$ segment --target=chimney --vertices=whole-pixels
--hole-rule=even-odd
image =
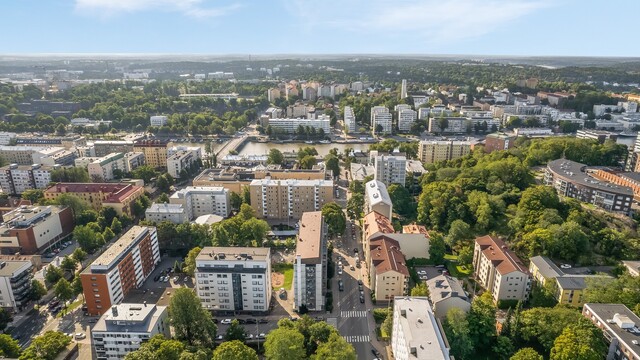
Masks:
[[[115,317],[119,316],[118,315],[117,305],[113,305],[115,306],[112,306],[112,315]]]

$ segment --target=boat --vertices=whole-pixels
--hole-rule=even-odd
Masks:
[[[318,142],[321,144],[329,144],[332,142],[329,140],[322,140]]]
[[[314,142],[312,141],[304,141],[305,144],[314,144]]]

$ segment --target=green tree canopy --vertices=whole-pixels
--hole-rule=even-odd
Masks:
[[[212,360],[254,360],[258,360],[258,356],[255,350],[247,346],[241,341],[234,340],[232,341],[226,341],[224,342],[214,350]]]
[[[53,360],[62,352],[71,341],[71,337],[65,335],[58,331],[47,331],[42,335],[34,338],[29,347],[26,348],[20,356],[19,360]]]
[[[334,236],[343,234],[345,230],[346,226],[346,218],[345,214],[343,210],[339,205],[334,202],[325,204],[322,208],[322,213],[324,220],[328,227],[329,236]]]
[[[587,319],[581,317],[578,322],[564,328],[561,334],[555,339],[553,348],[551,349],[550,360],[599,360],[605,357],[607,350],[601,330],[596,327]]]
[[[201,302],[192,289],[186,288],[175,289],[175,291],[172,296],[169,307],[169,314],[175,333],[175,337],[179,340],[185,341],[191,345],[212,346],[214,342],[217,329],[212,319],[210,312],[203,308]]]
[[[542,355],[540,355],[537,351],[532,348],[526,347],[528,348],[523,348],[517,351],[510,359],[511,360],[542,360],[544,359]]]
[[[280,327],[268,333],[264,346],[265,350],[265,355],[268,360],[300,360],[305,359],[307,355],[305,350],[304,341],[304,337],[301,333],[294,329]]]
[[[240,325],[237,319],[233,319],[231,323],[227,329],[224,337],[226,341],[231,341],[236,340],[244,342],[247,336],[247,333],[244,327]]]
[[[268,155],[267,162],[269,164],[283,164],[284,160],[284,156],[280,150],[276,148],[271,148]]]
[[[344,338],[337,333],[332,333],[327,341],[319,345],[315,353],[310,359],[317,360],[356,360],[357,358],[355,350],[351,344],[347,342]]]

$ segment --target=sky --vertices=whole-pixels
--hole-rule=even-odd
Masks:
[[[2,0],[0,4],[0,35],[0,54],[72,53],[235,54],[455,54],[569,56],[640,56],[639,48],[633,39],[637,33],[637,18],[640,11],[640,0],[312,0]]]

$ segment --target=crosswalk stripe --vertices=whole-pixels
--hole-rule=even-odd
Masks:
[[[344,318],[350,318],[357,317],[361,318],[363,317],[367,317],[367,311],[359,311],[354,310],[350,311],[341,311],[341,315],[340,316]]]
[[[344,336],[345,340],[350,343],[363,343],[371,341],[369,335],[350,335],[348,336]]]

